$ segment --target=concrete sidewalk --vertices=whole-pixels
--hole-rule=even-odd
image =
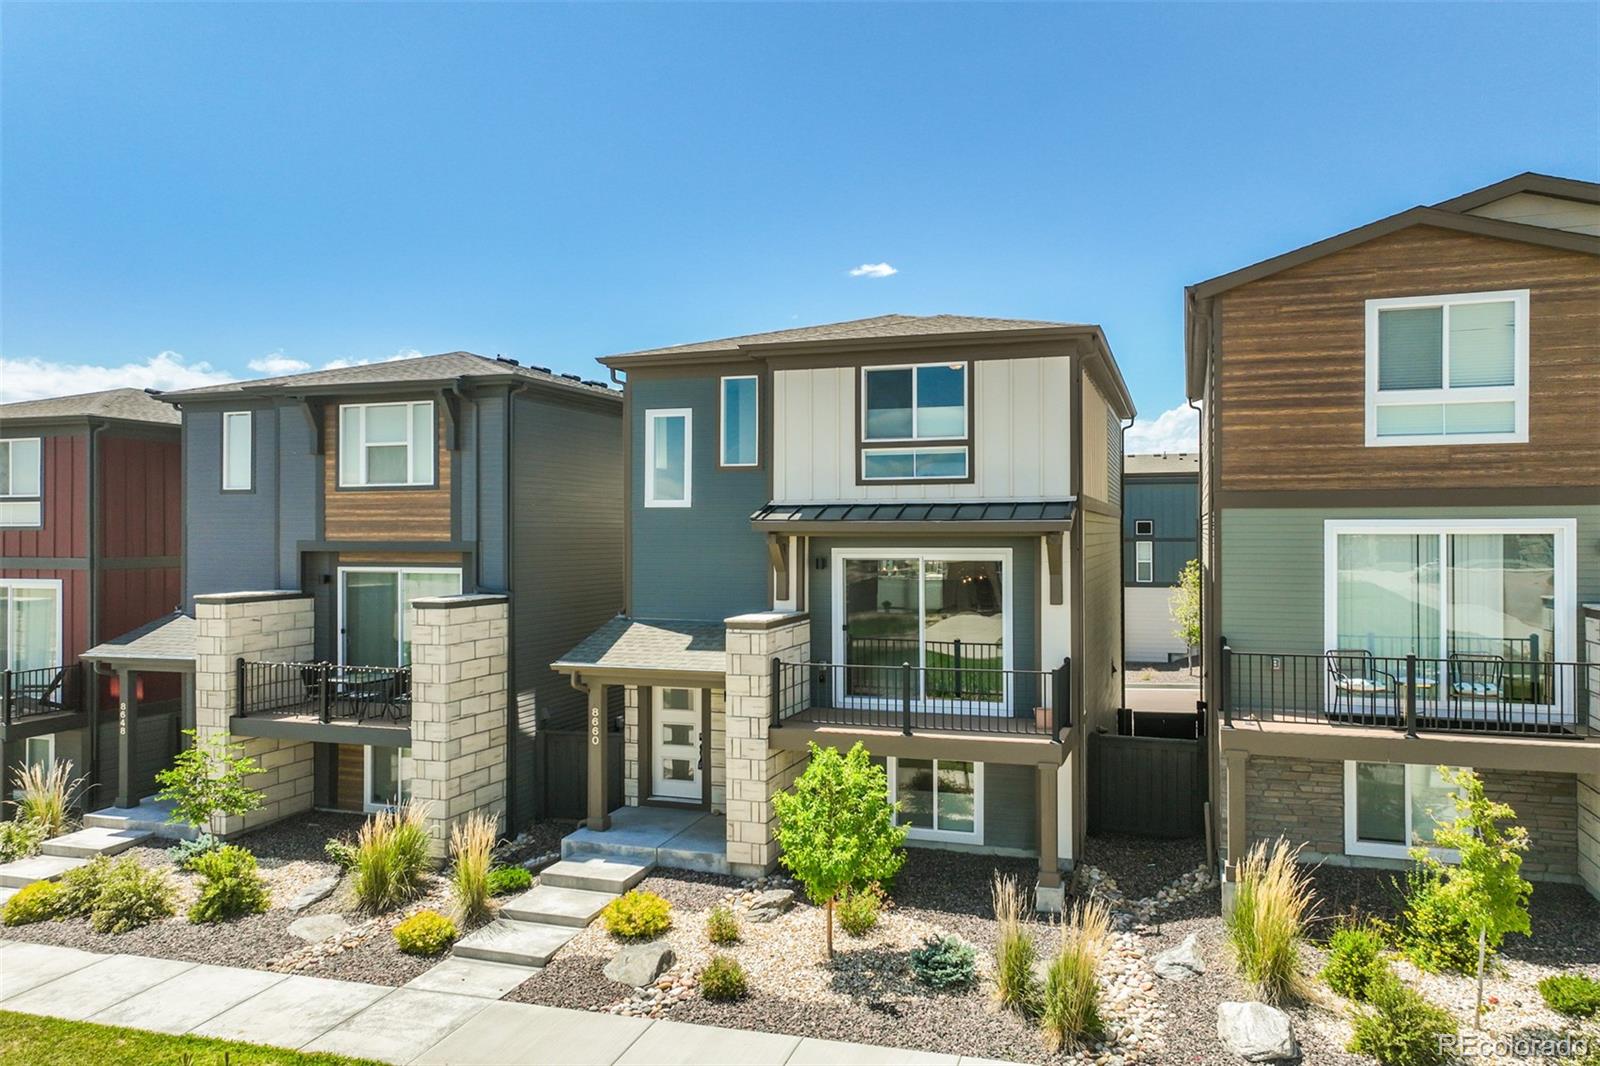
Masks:
[[[770,1066],[866,1066],[901,1063],[952,1066],[1004,1066],[990,1060],[537,1006],[423,987],[398,988],[127,955],[108,955],[10,940],[0,942],[0,1009],[171,1033],[215,1037],[314,1052],[330,1052],[402,1064],[494,1064],[500,1066],[645,1066],[651,1064]]]

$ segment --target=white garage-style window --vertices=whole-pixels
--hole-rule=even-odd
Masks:
[[[41,525],[42,513],[42,461],[41,438],[13,438],[0,440],[0,527],[37,527]]]
[[[1527,442],[1528,433],[1529,290],[1504,291],[1371,300],[1366,302],[1366,444],[1370,446]]]
[[[688,409],[659,409],[645,411],[645,506],[652,508],[686,508],[692,505],[692,412]]]
[[[908,838],[982,845],[984,834],[983,784],[983,763],[962,760],[897,758],[887,760],[891,802],[897,805],[896,822],[908,829]]]
[[[250,491],[253,487],[253,417],[249,410],[223,413],[222,456],[222,490],[227,491]]]
[[[339,446],[339,486],[347,488],[429,486],[434,482],[436,449],[434,407],[433,401],[341,405],[340,411]]]
[[[1436,766],[1346,761],[1345,766],[1345,851],[1349,855],[1405,859],[1413,846],[1431,846],[1436,825],[1454,820],[1455,812],[1450,796],[1453,790]],[[1454,853],[1441,849],[1431,849],[1445,860],[1454,859]]]

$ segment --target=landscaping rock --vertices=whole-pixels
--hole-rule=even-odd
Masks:
[[[340,934],[351,928],[351,923],[341,915],[334,913],[299,918],[288,926],[287,933],[309,943],[317,943]]]
[[[791,909],[794,903],[794,891],[787,889],[771,889],[762,892],[751,901],[748,908],[748,920],[757,923],[769,922]]]
[[[317,880],[303,889],[291,899],[287,906],[290,911],[299,912],[324,899],[331,895],[338,883],[339,877],[335,875]]]
[[[612,981],[636,987],[650,985],[676,962],[676,954],[669,945],[657,943],[626,946],[621,949],[603,968],[604,976]]]
[[[1259,1002],[1222,1002],[1217,1007],[1217,1026],[1219,1038],[1229,1051],[1250,1062],[1288,1061],[1298,1059],[1300,1053],[1289,1016],[1282,1011]]]
[[[1157,975],[1167,980],[1182,981],[1206,972],[1206,967],[1197,947],[1197,934],[1191,932],[1178,946],[1157,955],[1153,961],[1153,967]]]

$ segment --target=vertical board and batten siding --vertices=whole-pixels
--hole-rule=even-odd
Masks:
[[[1592,235],[1600,236],[1600,205],[1531,193],[1522,191],[1466,212],[1472,215]]]
[[[448,448],[439,401],[433,396],[385,397],[385,400],[428,399],[434,400],[435,486],[374,489],[364,488],[339,488],[339,442],[340,402],[329,401],[324,408],[323,503],[324,539],[331,541],[346,540],[360,541],[389,540],[452,540],[452,500],[453,454]]]
[[[632,453],[629,458],[629,494],[632,566],[631,613],[636,618],[719,620],[771,607],[770,568],[764,537],[750,527],[750,516],[767,502],[767,465],[773,457],[762,454],[762,465],[754,469],[717,470],[719,455],[719,371],[709,368],[703,375],[671,376],[635,371],[629,375]],[[651,410],[686,408],[692,411],[692,444],[691,507],[649,508],[644,506],[646,413]]]
[[[970,484],[857,485],[860,368],[854,366],[776,371],[773,376],[774,500],[789,503],[861,500],[1018,500],[1065,497],[1069,492],[1070,437],[1067,412],[1070,384],[1070,357],[979,360],[974,363],[971,405],[974,481]]]
[[[108,559],[175,557],[181,555],[182,519],[181,446],[175,435],[169,439],[119,435],[105,430],[97,438],[100,538],[101,555]]]
[[[88,439],[85,431],[51,432],[7,429],[3,437],[41,437],[41,526],[35,529],[20,528],[0,530],[0,556],[39,558],[82,558],[88,556]]]
[[[88,569],[39,569],[27,567],[8,567],[0,571],[0,578],[56,580],[61,582],[61,627],[63,664],[71,662],[95,643],[90,632],[90,587]]]
[[[236,401],[213,404],[186,403],[183,410],[184,542],[186,546],[184,596],[189,605],[197,594],[280,588],[278,549],[278,424],[271,405]],[[253,414],[253,490],[246,492],[221,491],[221,424],[224,411],[252,410]]]

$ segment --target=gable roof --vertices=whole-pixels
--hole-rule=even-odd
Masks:
[[[726,669],[726,623],[683,620],[636,619],[619,615],[601,625],[551,666],[561,672],[600,670],[639,672],[656,671],[691,673],[722,674]]]
[[[163,400],[178,402],[191,399],[221,398],[278,391],[328,392],[355,386],[412,385],[441,384],[469,378],[478,382],[522,380],[593,395],[607,396],[620,401],[620,393],[602,382],[586,381],[575,375],[556,374],[546,368],[526,366],[502,357],[490,358],[462,351],[378,362],[160,393]]]
[[[192,668],[196,657],[198,628],[194,618],[181,612],[174,612],[97,645],[83,653],[80,658],[89,661],[122,663],[137,662],[171,663],[173,669]]]
[[[136,388],[120,388],[76,395],[21,401],[0,405],[0,425],[25,420],[31,423],[92,418],[175,426],[181,422],[181,413],[151,394]]]

